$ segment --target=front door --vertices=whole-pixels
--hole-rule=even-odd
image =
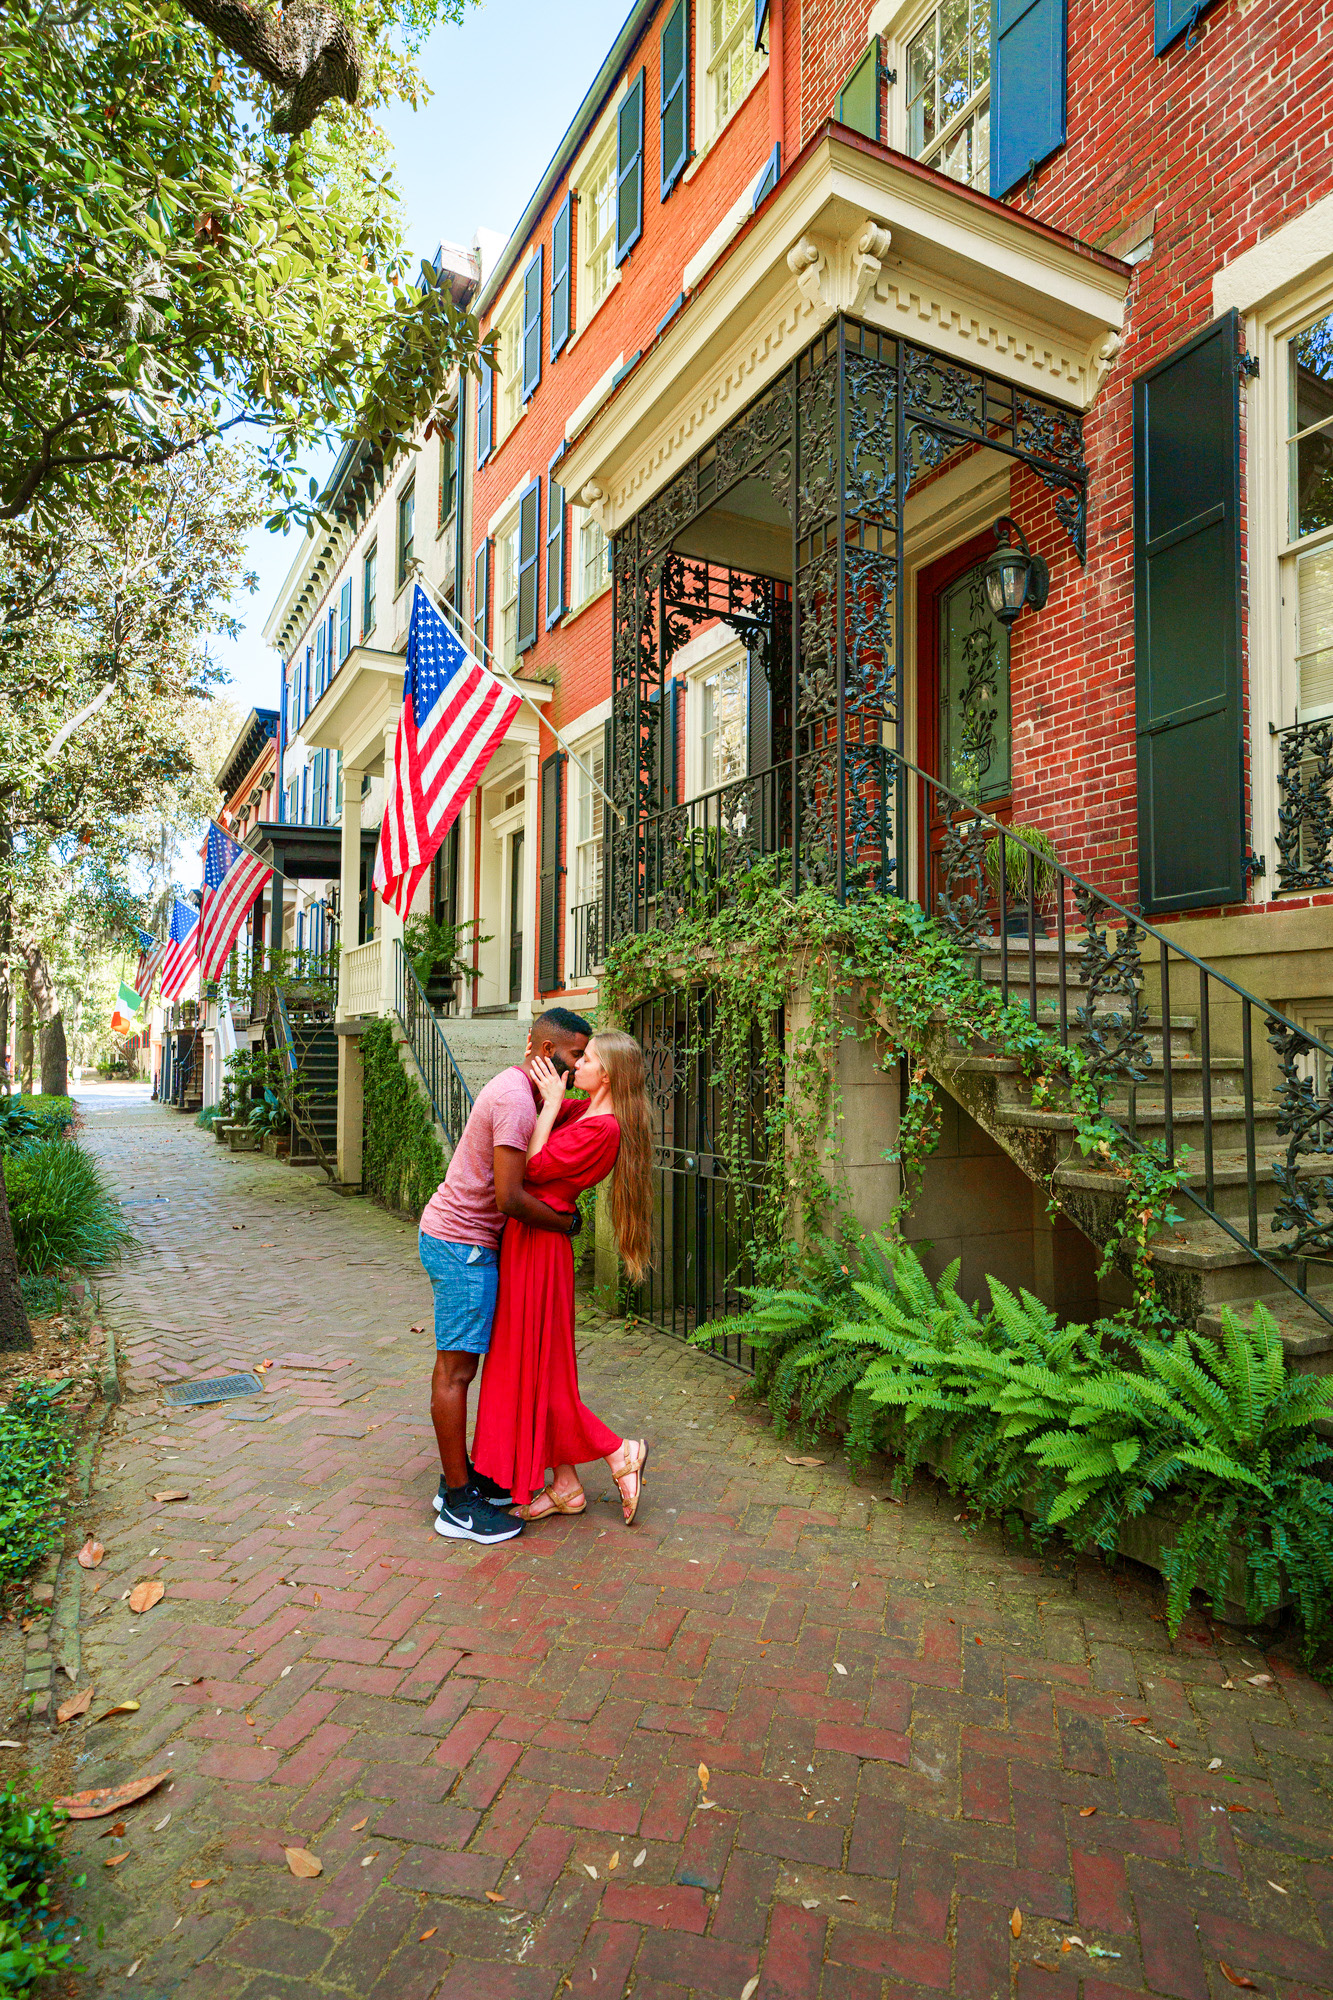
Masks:
[[[523,863],[524,831],[520,828],[511,837],[509,919],[509,999],[511,1004],[517,1004],[522,996],[523,919]]]
[[[943,788],[928,787],[921,820],[928,833],[929,859],[934,862],[948,824],[966,816],[968,803],[1007,824],[1011,812],[1012,762],[1009,632],[989,609],[982,580],[982,562],[995,545],[988,534],[952,552],[921,574],[918,604],[919,766]]]

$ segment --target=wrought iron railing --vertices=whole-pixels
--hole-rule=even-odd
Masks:
[[[1333,717],[1317,721],[1299,722],[1278,732],[1279,760],[1277,779],[1280,796],[1277,840],[1277,893],[1333,889]]]
[[[438,1019],[399,938],[394,940],[394,1009],[429,1096],[436,1121],[444,1131],[451,1146],[456,1146],[472,1107],[473,1097],[459,1070]]]
[[[602,902],[598,899],[571,908],[572,950],[571,977],[577,979],[591,977],[595,969],[602,961]]]
[[[1235,981],[889,747],[862,746],[857,825],[846,827],[844,853],[853,858],[864,835],[868,854],[860,878],[848,867],[848,898],[888,881],[930,914],[972,955],[980,971],[1063,1046],[1077,1045],[1104,1095],[1106,1114],[1132,1148],[1143,1152],[1156,1142],[1173,1165],[1188,1144],[1190,1176],[1179,1192],[1331,1327],[1333,1310],[1309,1292],[1309,1263],[1333,1259],[1333,1048]],[[790,765],[742,779],[640,821],[640,905],[649,923],[669,928],[687,914],[711,914],[768,865],[776,885],[793,885]],[[1243,1223],[1224,1212],[1219,1189],[1240,1189],[1243,1174]]]

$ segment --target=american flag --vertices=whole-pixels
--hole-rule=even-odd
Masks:
[[[274,873],[256,854],[240,846],[218,825],[210,822],[205,855],[204,884],[198,936],[198,957],[201,981],[217,980],[244,919]]]
[[[417,582],[414,592],[404,689],[394,754],[394,780],[384,813],[374,875],[375,887],[403,917],[407,916],[417,886],[462,807],[480,779],[521,704],[521,697],[503,684],[468,651]]]
[[[166,950],[166,942],[156,938],[143,929],[137,929],[139,957],[133,985],[141,997],[146,1000],[151,989],[152,983]]]
[[[175,898],[167,935],[166,948],[162,966],[161,993],[164,1000],[178,998],[197,969],[196,932],[200,913],[194,904]]]

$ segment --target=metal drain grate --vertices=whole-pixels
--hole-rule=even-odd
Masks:
[[[164,1391],[164,1400],[171,1406],[204,1405],[263,1393],[263,1384],[257,1376],[251,1373],[239,1373],[218,1378],[168,1385]]]

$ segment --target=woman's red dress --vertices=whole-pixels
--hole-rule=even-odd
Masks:
[[[547,1466],[584,1463],[614,1454],[622,1441],[580,1401],[575,1358],[573,1249],[568,1237],[549,1230],[536,1230],[511,1217],[502,1235],[497,1306],[490,1346],[482,1374],[472,1454],[476,1468],[512,1492],[516,1502],[525,1503],[545,1486]],[[614,1166],[620,1143],[619,1122],[611,1115],[588,1116],[584,1105],[576,1105],[527,1164],[524,1186],[554,1208],[572,1212],[580,1192],[602,1180]]]

